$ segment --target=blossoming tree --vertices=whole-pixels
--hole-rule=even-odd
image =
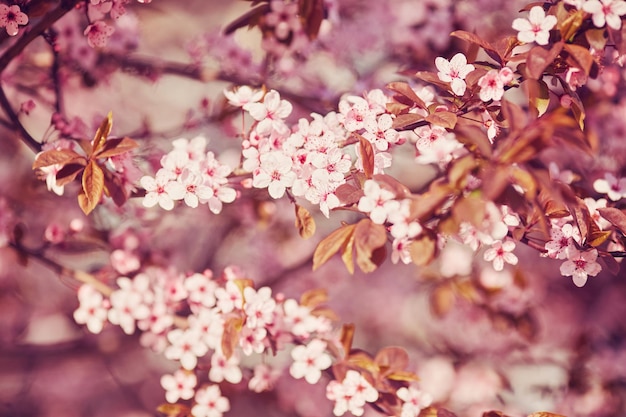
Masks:
[[[25,0],[0,3],[0,103],[4,133],[0,195],[0,255],[2,260],[7,352],[32,364],[47,357],[42,346],[67,355],[58,387],[100,380],[96,365],[82,366],[83,376],[70,372],[76,352],[105,356],[111,386],[118,386],[127,398],[122,401],[103,384],[90,395],[63,391],[67,406],[45,398],[56,389],[46,383],[32,391],[25,382],[12,398],[1,398],[11,416],[28,413],[29,395],[51,415],[95,415],[88,405],[111,398],[109,414],[215,417],[240,414],[436,416],[611,416],[626,412],[623,272],[626,185],[623,113],[624,0],[554,0],[545,2],[293,0],[255,0],[226,5],[200,1],[187,5],[164,0]],[[141,358],[118,373],[110,365],[131,351]],[[16,369],[14,375],[44,375],[40,369]],[[202,33],[207,20],[220,29]],[[164,85],[165,97],[153,94]]]

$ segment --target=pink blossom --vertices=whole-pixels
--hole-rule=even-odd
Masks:
[[[271,129],[280,130],[282,122],[282,119],[284,119],[290,115],[293,107],[288,101],[281,99],[279,93],[274,90],[270,90],[265,96],[262,102],[252,102],[246,103],[243,107],[255,120],[259,121],[258,130],[261,131],[270,131]]]
[[[582,252],[572,248],[568,255],[568,259],[560,267],[560,271],[563,276],[572,276],[574,284],[578,287],[584,286],[587,280],[588,276],[596,276],[602,269],[599,263],[596,262],[598,255],[597,249],[593,249]]]
[[[196,375],[192,372],[181,369],[178,369],[173,375],[167,374],[162,376],[160,380],[161,385],[166,391],[166,400],[170,403],[175,403],[180,399],[187,400],[192,398],[195,393],[194,389],[197,383]]]
[[[215,308],[210,309],[202,307],[191,308],[194,313],[188,317],[189,324],[189,328],[199,333],[201,341],[207,345],[211,349],[217,350],[221,348],[221,344],[224,331],[224,316]]]
[[[179,360],[183,368],[187,370],[192,370],[197,366],[198,358],[205,355],[208,351],[208,346],[202,340],[201,334],[195,329],[172,329],[167,334],[167,338],[171,345],[166,348],[164,353],[165,357],[171,360]]]
[[[221,417],[226,412],[230,410],[230,403],[228,399],[222,396],[219,386],[215,385],[208,386],[205,386],[199,389],[194,397],[195,405],[192,407],[191,412],[194,417]]]
[[[272,389],[276,380],[280,374],[280,372],[276,370],[265,364],[260,363],[255,366],[253,372],[253,376],[250,380],[248,384],[248,388],[252,391],[259,393]]]
[[[19,31],[18,25],[26,25],[29,20],[27,15],[23,13],[18,5],[13,5],[9,6],[5,4],[0,4],[0,27],[5,27],[8,35],[13,36],[17,35]]]
[[[260,101],[263,97],[263,90],[255,90],[248,86],[240,86],[233,91],[225,90],[223,92],[224,96],[228,99],[228,103],[236,107],[243,107],[250,103],[256,103]]]
[[[187,190],[182,183],[175,181],[171,173],[162,169],[157,172],[155,179],[149,176],[145,176],[140,179],[141,186],[146,190],[146,194],[142,202],[143,206],[149,208],[158,204],[163,210],[172,210],[174,207],[174,201],[183,199]]]
[[[118,278],[116,282],[120,288],[112,293],[110,297],[111,308],[108,312],[108,318],[111,323],[119,325],[126,334],[131,334],[135,331],[136,321],[146,319],[150,314],[150,309],[147,304],[151,302],[153,297],[147,277],[141,274],[132,279],[125,277]]]
[[[580,241],[580,233],[577,227],[576,227],[568,223],[560,227],[556,226],[551,229],[551,240],[546,242],[545,247],[547,255],[549,258],[563,259],[567,258],[569,252],[575,249],[574,241]]]
[[[302,27],[298,13],[298,4],[294,2],[289,3],[282,0],[271,0],[270,5],[271,11],[265,15],[265,22],[270,26],[274,28],[274,32],[277,39],[284,40],[288,37],[290,33],[299,31]]]
[[[107,320],[108,308],[108,302],[105,301],[101,293],[91,286],[87,284],[83,284],[78,291],[78,299],[80,304],[78,309],[74,311],[73,316],[77,324],[85,324],[90,332],[97,334],[102,331],[104,324]]]
[[[276,302],[271,296],[271,289],[268,287],[261,287],[258,291],[250,287],[246,287],[243,293],[245,302],[244,307],[244,311],[246,315],[246,326],[252,328],[263,327],[273,322],[273,314],[276,307]]]
[[[48,191],[51,191],[60,196],[64,194],[64,186],[57,183],[56,178],[57,174],[63,166],[59,164],[54,164],[46,167],[41,167],[40,170],[45,176],[46,184]]]
[[[478,84],[481,88],[479,95],[480,99],[485,102],[492,100],[497,101],[501,100],[504,93],[504,87],[506,83],[507,76],[503,77],[501,74],[504,69],[500,71],[493,69],[479,79]],[[507,68],[508,71],[511,71]],[[509,73],[505,71],[505,73]]]
[[[593,187],[596,192],[606,194],[613,201],[618,201],[626,197],[626,177],[618,178],[612,174],[607,172],[604,176],[604,178],[601,178],[594,181]]]
[[[108,41],[109,37],[113,34],[115,30],[113,26],[109,26],[103,21],[97,21],[90,25],[85,29],[84,34],[87,38],[88,45],[94,48],[100,48],[105,47]]]
[[[417,417],[421,410],[429,406],[432,401],[432,396],[413,387],[401,387],[396,393],[397,397],[401,399],[404,403],[402,405],[402,412],[400,417]]]
[[[380,187],[380,186],[375,180],[367,180],[365,183],[363,189],[365,195],[360,198],[357,208],[364,213],[368,213],[372,221],[377,224],[384,224],[388,217],[393,211],[397,210],[399,206],[399,202],[395,201],[395,195],[390,191]]]
[[[239,366],[239,359],[237,355],[233,355],[227,359],[221,352],[217,351],[211,356],[211,367],[208,376],[211,381],[218,383],[225,380],[233,384],[238,384],[242,379],[243,375],[240,367]]]
[[[435,60],[435,64],[438,70],[437,77],[444,82],[450,82],[452,91],[455,95],[460,96],[464,95],[466,87],[465,79],[470,72],[474,71],[475,67],[471,64],[467,64],[467,59],[465,55],[461,53],[457,53],[450,61],[438,56]]]
[[[592,14],[592,19],[595,26],[599,28],[604,27],[606,25],[615,30],[619,30],[621,26],[621,16],[626,15],[626,2],[622,0],[589,0],[583,4],[583,10],[588,13]]]
[[[299,305],[297,301],[293,299],[288,299],[283,303],[284,319],[285,324],[293,335],[306,337],[324,326],[320,323],[321,319],[312,315],[310,307]]]
[[[332,359],[326,352],[326,342],[318,339],[314,339],[307,345],[300,345],[295,347],[291,352],[291,356],[294,361],[289,369],[291,376],[297,379],[304,378],[310,384],[315,384],[321,379],[321,371],[330,367],[332,363]]]
[[[279,151],[275,151],[261,154],[260,159],[260,167],[254,172],[253,181],[254,188],[267,188],[271,197],[276,199],[280,198],[284,195],[286,188],[290,187],[296,178],[296,174],[291,170],[293,164],[291,158]]]
[[[339,110],[343,118],[343,124],[346,130],[350,132],[361,130],[365,127],[365,121],[369,119],[375,119],[375,115],[371,110],[368,102],[364,98],[356,96],[345,96],[339,103]]]
[[[517,18],[513,21],[512,28],[518,31],[517,39],[521,42],[526,43],[536,42],[539,45],[547,45],[549,41],[549,31],[557,24],[557,17],[550,15],[546,16],[545,12],[541,6],[534,6],[529,13],[528,19],[521,18]]]
[[[241,309],[243,306],[243,296],[238,286],[232,281],[228,281],[224,287],[220,287],[215,290],[215,296],[217,300],[217,307],[224,313],[228,313],[235,309]]]
[[[361,416],[364,412],[364,405],[368,402],[375,402],[378,398],[378,391],[358,372],[354,370],[348,370],[342,383],[334,380],[329,383],[326,391],[326,395],[329,400],[335,401],[335,405],[333,410],[333,414],[338,417],[348,412],[356,416]]]
[[[509,239],[502,241],[495,241],[490,248],[485,251],[484,256],[484,260],[488,262],[493,262],[493,266],[496,271],[502,271],[505,262],[512,265],[516,265],[518,263],[518,259],[512,252],[515,248],[515,242]]]

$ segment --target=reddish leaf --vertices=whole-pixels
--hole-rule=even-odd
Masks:
[[[603,268],[611,273],[611,274],[616,275],[620,272],[621,264],[617,262],[617,260],[611,254],[601,250],[598,250],[599,260],[603,266]]]
[[[453,36],[471,43],[483,48],[488,55],[497,62],[502,65],[503,61],[498,51],[489,43],[481,38],[476,34],[461,30],[458,30],[451,33],[450,36]]]
[[[547,85],[543,80],[538,80],[528,79],[523,83],[525,87],[529,100],[529,105],[535,118],[540,117],[547,111],[550,103],[550,97]]]
[[[403,184],[394,178],[389,175],[385,174],[377,174],[372,177],[380,186],[390,191],[394,194],[395,198],[403,198],[411,196],[411,191]]]
[[[364,173],[366,178],[371,179],[373,175],[375,159],[374,152],[372,145],[369,141],[358,133],[353,134],[358,138],[359,142],[359,151],[362,163]]]
[[[346,268],[350,274],[354,274],[354,262],[353,258],[354,246],[354,234],[351,234],[349,238],[342,244],[339,250],[340,254],[341,254],[341,258]]]
[[[426,106],[422,99],[419,98],[415,92],[408,83],[402,82],[394,82],[387,84],[386,88],[398,93],[407,98],[417,105],[417,106],[425,110]]]
[[[473,152],[479,151],[484,157],[490,158],[492,154],[492,146],[485,132],[477,126],[472,126],[459,123],[455,129],[456,137],[458,141],[464,144],[466,148]]]
[[[389,371],[398,371],[406,369],[409,363],[409,357],[405,349],[398,347],[385,347],[376,353],[375,361],[381,369],[382,372]]]
[[[373,223],[368,217],[358,222],[354,232],[354,238],[356,253],[356,263],[363,272],[372,272],[380,265],[373,262],[373,255],[375,250],[385,245],[387,241],[387,235],[385,227],[382,225]]]
[[[540,46],[533,47],[528,53],[527,57],[526,74],[528,78],[537,80],[541,78],[546,68],[552,64],[563,48],[563,42],[561,41],[553,45],[551,49],[546,49]]]
[[[314,235],[316,229],[316,225],[314,220],[309,211],[303,207],[295,203],[295,225],[299,233],[302,238],[307,239]]]
[[[138,143],[128,137],[111,139],[106,141],[101,149],[93,155],[97,158],[108,158],[126,153],[137,147]]]
[[[425,119],[423,117],[417,114],[413,113],[408,113],[406,114],[401,114],[394,118],[392,128],[398,130],[407,130],[415,128],[417,123],[421,122]]]
[[[468,176],[477,166],[476,160],[472,154],[469,154],[454,161],[451,165],[448,172],[448,182],[453,186],[460,190],[462,190],[466,187],[467,183]]]
[[[351,205],[357,203],[364,194],[362,189],[347,183],[344,183],[337,188],[334,193],[337,197],[342,205]]]
[[[355,328],[354,324],[344,324],[341,329],[340,342],[344,349],[344,355],[348,355],[352,349],[353,338],[355,332]]]
[[[314,308],[327,302],[328,298],[327,290],[323,289],[314,289],[305,292],[301,295],[300,300],[300,305],[305,306],[310,308]]]
[[[587,48],[578,45],[572,44],[565,44],[564,48],[576,61],[587,75],[589,75],[592,66],[594,62],[594,59],[590,52]]]
[[[325,13],[323,0],[304,0],[300,2],[300,19],[304,25],[305,32],[311,40],[315,39],[318,35],[321,24],[324,19],[324,15]]]
[[[97,154],[102,148],[106,142],[112,128],[112,112],[109,112],[106,118],[102,122],[96,133],[92,142],[93,154]]]
[[[62,169],[57,172],[56,178],[56,182],[58,186],[63,186],[75,180],[75,178],[84,170],[85,166],[81,164],[75,164],[73,163],[65,165]]]
[[[457,116],[455,113],[446,111],[439,111],[441,112],[436,112],[429,115],[424,119],[430,123],[449,129],[453,129],[456,125],[457,121]]]
[[[36,169],[53,165],[58,164],[63,165],[67,164],[71,162],[78,163],[85,161],[84,163],[86,164],[86,159],[79,154],[69,149],[55,149],[42,152],[37,155],[35,161],[33,162],[32,169]]]
[[[227,359],[231,357],[239,343],[240,334],[239,334],[243,326],[243,321],[241,317],[229,317],[224,324],[224,330],[222,336],[221,346],[223,354]]]
[[[414,264],[421,266],[425,266],[433,260],[435,256],[436,246],[436,242],[431,236],[427,235],[422,235],[417,238],[412,242],[410,243],[409,250],[411,258]]]
[[[441,81],[438,77],[436,73],[427,71],[419,71],[414,74],[414,77],[420,80],[440,87],[447,90],[450,88],[449,83]]]
[[[559,28],[561,35],[562,39],[570,42],[582,24],[586,13],[582,10],[577,10],[576,12],[572,13],[564,20],[560,23]],[[559,3],[559,7],[563,7],[563,3]],[[587,28],[586,32],[590,31]]]
[[[104,185],[104,191],[107,196],[112,198],[115,204],[120,208],[128,199],[128,194],[126,189],[123,184],[121,179],[116,175],[107,173],[105,174]]]
[[[626,235],[626,214],[621,210],[616,208],[610,207],[605,208],[599,208],[598,211],[602,217],[608,221],[619,230],[622,234]]]
[[[82,189],[84,193],[85,200],[81,203],[79,202],[84,213],[89,214],[97,205],[102,197],[104,189],[104,173],[100,167],[93,160],[84,168],[82,179]]]
[[[326,262],[341,249],[344,244],[352,238],[356,225],[352,224],[353,225],[344,225],[330,234],[319,243],[313,255],[313,271],[317,270],[322,265]]]

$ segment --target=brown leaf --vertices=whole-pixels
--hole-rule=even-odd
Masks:
[[[75,180],[75,178],[84,170],[85,166],[81,164],[70,163],[66,165],[61,169],[57,173],[56,177],[56,181],[57,185],[62,186],[66,185],[71,182]]]
[[[315,250],[313,257],[313,271],[317,270],[322,265],[328,261],[332,256],[336,254],[345,243],[352,238],[356,225],[352,224],[353,225],[344,225],[330,234],[319,243]]]
[[[305,208],[295,203],[295,225],[299,233],[302,238],[307,239],[313,236],[316,229],[316,225],[314,220],[309,211]]]
[[[374,174],[373,178],[381,187],[388,190],[392,192],[397,199],[403,198],[407,197],[411,195],[410,189],[400,182],[391,176],[386,174]]]
[[[120,177],[114,174],[110,174],[109,171],[105,172],[104,185],[104,191],[107,196],[113,199],[114,203],[120,208],[128,199],[128,193]]]
[[[582,10],[577,10],[576,12],[572,13],[564,20],[560,23],[559,28],[562,38],[567,41],[571,41],[574,36],[582,24],[586,13]],[[559,6],[562,6],[562,3],[559,3]],[[589,31],[590,30],[586,30],[585,33]]]
[[[373,262],[373,254],[375,250],[385,245],[387,241],[387,234],[384,226],[373,222],[368,218],[365,218],[357,223],[354,233],[354,238],[356,253],[356,263],[363,272],[373,272],[379,265]]]
[[[455,129],[456,138],[460,142],[464,144],[466,148],[475,153],[477,151],[485,157],[490,158],[492,154],[492,146],[485,132],[477,126],[471,126],[459,123]]]
[[[498,51],[488,42],[484,40],[476,34],[461,30],[458,30],[451,33],[450,36],[456,37],[476,45],[484,49],[487,54],[493,59],[500,64],[503,64],[503,60]]]
[[[445,282],[444,284],[438,285],[433,291],[430,296],[430,304],[431,310],[436,316],[441,318],[447,314],[453,306],[455,302],[456,298],[453,287]]]
[[[85,214],[89,214],[97,205],[102,197],[104,189],[104,173],[98,164],[93,161],[91,161],[84,169],[82,177],[82,189],[84,193],[84,199],[81,204],[81,199],[79,199],[79,204]]]
[[[622,234],[626,235],[626,214],[621,210],[616,208],[610,207],[605,208],[599,208],[598,211],[602,217],[608,221],[619,230]]]
[[[390,380],[398,381],[411,382],[419,381],[419,377],[415,374],[411,372],[407,371],[395,371],[386,375],[386,378]]]
[[[327,290],[323,289],[315,289],[304,292],[301,296],[300,299],[300,305],[311,308],[314,308],[320,305],[325,303],[328,299],[328,295]]]
[[[508,124],[510,131],[514,133],[521,131],[527,124],[527,120],[525,116],[526,113],[521,109],[521,107],[514,103],[505,99],[501,100],[501,113]]]
[[[606,35],[604,28],[597,29],[589,29],[585,30],[585,36],[590,46],[591,47],[598,51],[603,50],[606,45],[608,39]]]
[[[431,262],[434,259],[436,250],[436,242],[433,237],[425,234],[417,237],[414,241],[410,243],[409,250],[411,258],[414,264],[420,266],[424,266]]]
[[[305,0],[300,2],[300,19],[304,26],[305,32],[311,40],[317,38],[321,24],[324,19],[325,12],[324,7],[324,0]]]
[[[341,254],[341,258],[347,270],[351,275],[354,274],[354,262],[353,258],[354,246],[354,234],[351,234],[349,238],[342,244],[339,250],[340,254]]]
[[[104,145],[109,135],[112,128],[112,112],[109,112],[106,118],[102,122],[96,133],[92,142],[92,146],[93,150],[92,151],[94,155],[98,153]]]
[[[448,90],[450,87],[449,83],[441,81],[436,73],[428,71],[417,71],[413,76],[418,79],[425,82],[438,86],[443,89]]]
[[[165,403],[158,406],[156,410],[160,413],[166,417],[191,417],[191,409],[186,405],[178,403],[174,404]]]
[[[527,77],[531,79],[537,80],[543,77],[543,74],[547,67],[551,65],[562,50],[564,43],[561,41],[553,45],[551,49],[546,49],[540,46],[533,47],[528,53],[527,57],[526,72]]]
[[[357,137],[359,141],[359,151],[362,163],[364,173],[366,178],[371,179],[373,175],[375,159],[374,152],[372,145],[368,140],[361,135],[357,133],[352,133]]]
[[[472,154],[468,154],[464,156],[455,160],[450,166],[448,173],[448,180],[450,184],[459,190],[463,190],[467,185],[468,176],[477,166],[476,160]]]
[[[550,97],[547,85],[543,80],[538,80],[528,79],[523,83],[525,87],[529,100],[529,105],[533,113],[534,118],[541,117],[548,109],[550,102]]]
[[[580,66],[587,76],[590,74],[591,68],[594,62],[594,59],[590,52],[588,48],[583,47],[579,45],[571,44],[565,44],[564,48],[575,60]]]
[[[392,128],[398,130],[407,130],[414,129],[418,123],[424,120],[423,116],[413,113],[408,113],[404,114],[400,114],[393,119]]]
[[[362,189],[358,188],[353,185],[348,183],[344,183],[337,188],[334,193],[342,204],[348,206],[357,203],[364,194]]]
[[[344,349],[344,355],[348,355],[352,349],[353,338],[355,331],[355,327],[353,323],[349,323],[343,325],[341,330],[340,341]]]
[[[372,357],[366,352],[360,350],[355,352],[354,349],[346,359],[349,365],[365,370],[373,374],[377,374],[379,371],[378,365],[374,361]]]
[[[457,116],[455,113],[447,111],[441,111],[430,114],[424,119],[430,123],[449,129],[453,129],[456,125],[457,121]]]
[[[64,165],[72,162],[77,163],[81,163],[84,161],[83,165],[86,164],[86,159],[79,154],[69,149],[54,149],[39,153],[36,157],[34,163],[33,161],[32,170],[57,164]]]
[[[387,371],[400,371],[406,369],[409,363],[409,356],[404,348],[393,346],[391,347],[386,347],[378,351],[374,359],[384,374]]]
[[[94,153],[94,157],[99,158],[108,158],[126,153],[138,147],[138,143],[127,136],[123,138],[108,139],[104,144],[100,150]]]
[[[415,92],[408,83],[402,82],[392,82],[387,84],[386,88],[391,90],[409,99],[419,107],[425,110],[426,106],[422,99],[419,98]]]
[[[485,201],[481,197],[471,194],[460,198],[455,202],[452,208],[452,213],[454,217],[459,223],[468,222],[479,229],[481,229],[485,219],[486,211]]]
[[[240,334],[239,334],[243,326],[243,321],[241,317],[229,317],[224,324],[224,330],[222,335],[221,348],[224,355],[227,359],[231,357],[239,343]]]
[[[438,210],[442,206],[445,201],[449,199],[454,190],[449,184],[438,182],[433,182],[427,192],[421,195],[414,197],[411,203],[410,216],[411,220],[418,220],[422,222],[429,220],[432,214]]]

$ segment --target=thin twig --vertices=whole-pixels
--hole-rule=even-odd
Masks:
[[[4,90],[0,84],[0,106],[4,111],[12,123],[14,128],[17,129],[18,133],[23,141],[36,153],[41,152],[41,143],[34,139],[21,123],[18,116],[13,109],[6,95]]]

